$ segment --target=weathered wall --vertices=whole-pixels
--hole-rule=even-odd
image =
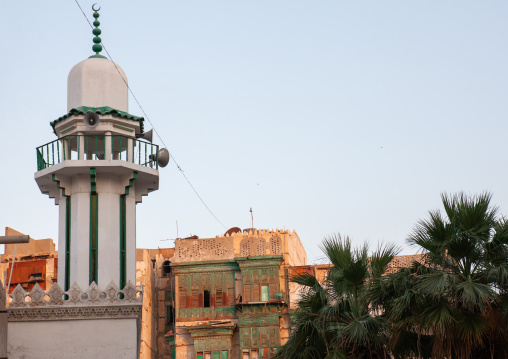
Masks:
[[[155,281],[152,265],[152,263],[148,254],[147,250],[141,250],[141,254],[137,255],[136,270],[136,283],[143,283],[143,292],[142,315],[141,332],[140,355],[140,359],[154,359],[156,356],[157,347],[156,340],[156,327],[157,319],[155,311],[156,300]]]
[[[192,239],[180,239],[175,241],[175,248],[174,263],[179,263],[199,261],[222,260],[234,259],[236,257],[242,257],[272,255],[278,255],[283,254],[287,265],[306,265],[306,252],[298,236],[295,231],[283,230],[260,230],[254,229],[235,233],[224,237]]]
[[[237,232],[223,237],[182,239],[175,242],[175,256],[172,265],[175,278],[176,320],[176,335],[167,337],[176,348],[176,358],[183,359],[196,357],[196,351],[218,353],[225,349],[211,346],[206,351],[197,338],[196,331],[203,330],[202,326],[210,326],[208,338],[217,338],[213,322],[237,323],[228,348],[231,358],[239,358],[245,354],[269,357],[280,344],[286,342],[289,335],[290,322],[286,304],[288,300],[287,290],[288,276],[286,272],[288,266],[306,264],[306,253],[297,234],[286,230],[263,230],[251,229],[243,232]]]
[[[137,359],[137,349],[136,336],[137,328],[136,319],[99,319],[97,320],[74,320],[27,322],[10,322],[8,334],[8,349],[9,359],[24,359],[28,358],[49,359],[59,358],[74,359],[105,358],[116,358]]]
[[[297,235],[295,231],[291,232],[286,230],[284,234],[283,234],[287,256],[286,261],[286,265],[293,266],[301,266],[307,264],[307,258],[305,250],[298,235]]]
[[[21,284],[26,289],[30,291],[37,282],[44,289],[49,289],[57,277],[57,259],[58,253],[55,249],[55,245],[52,239],[47,239],[35,240],[31,238],[29,243],[18,243],[16,249],[16,260],[13,273],[10,290],[11,291],[15,288],[17,284]],[[5,247],[5,254],[0,255],[0,279],[7,285],[9,281],[10,272],[10,268],[12,264],[15,244],[7,244]],[[20,235],[24,234],[9,227],[5,227],[5,236]],[[37,280],[30,278],[30,274],[41,273],[43,278]]]
[[[233,259],[235,255],[234,250],[234,239],[231,237],[220,237],[218,238],[190,239],[181,239],[175,241],[175,250],[174,263],[178,263],[194,261],[221,260],[224,259]]]
[[[154,310],[157,315],[156,331],[157,359],[173,359],[171,355],[171,349],[165,337],[166,333],[175,330],[174,325],[171,325],[167,317],[169,311],[176,306],[175,305],[173,296],[174,292],[174,279],[170,273],[164,273],[163,268],[169,268],[169,257],[165,257],[173,253],[165,251],[161,251],[160,254],[156,255],[156,274],[157,302]]]
[[[17,244],[16,249],[16,256],[17,258],[25,256],[33,255],[36,253],[45,253],[49,254],[55,252],[55,245],[52,239],[45,239],[35,240],[31,238],[29,243],[21,243]],[[6,244],[5,246],[4,255],[8,256],[12,256],[14,251],[15,244]],[[5,236],[24,235],[24,234],[13,229],[9,227],[5,227]]]

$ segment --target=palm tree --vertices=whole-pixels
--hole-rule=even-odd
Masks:
[[[491,195],[487,193],[471,197],[460,193],[452,196],[443,194],[444,217],[438,210],[430,211],[428,219],[420,221],[408,239],[410,244],[421,249],[424,254],[424,260],[400,271],[389,278],[382,289],[377,288],[377,300],[384,305],[391,324],[390,344],[396,357],[439,358],[508,358],[508,221],[497,216],[497,207],[490,206]]]
[[[369,258],[367,244],[358,249],[352,249],[350,238],[336,235],[324,240],[321,248],[332,265],[326,279],[321,282],[309,274],[297,275],[291,279],[302,287],[302,296],[298,303],[298,308],[292,316],[292,330],[289,340],[276,354],[277,359],[314,358],[338,359],[347,358],[389,358],[386,345],[388,336],[388,324],[383,311],[372,307],[370,289],[382,279],[388,264],[397,253],[393,245],[381,246]]]

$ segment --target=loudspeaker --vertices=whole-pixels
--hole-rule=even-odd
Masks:
[[[85,116],[84,115],[83,121],[86,126],[90,128],[94,128],[99,124],[100,120],[99,116],[94,112],[89,111]]]
[[[152,129],[149,131],[145,132],[141,134],[136,134],[135,137],[138,138],[142,138],[152,143],[153,135],[153,129]]]
[[[157,156],[158,160],[158,163],[160,167],[165,167],[169,162],[170,158],[169,151],[165,148],[161,148],[158,152]],[[149,155],[149,159],[152,161],[156,160],[155,159],[155,155]]]

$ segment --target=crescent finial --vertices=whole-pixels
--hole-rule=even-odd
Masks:
[[[100,23],[98,19],[100,16],[99,12],[100,8],[96,9],[96,3],[92,4],[92,9],[94,12],[92,16],[94,17],[93,26],[94,24],[95,28],[93,28],[92,32],[95,36],[93,39],[94,46],[93,44],[92,49],[95,53],[96,54],[90,57],[101,58],[106,58],[99,53],[103,50],[103,46],[101,44],[102,40],[99,36],[102,32],[100,28],[99,29]]]

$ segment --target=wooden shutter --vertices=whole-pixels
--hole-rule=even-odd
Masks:
[[[251,347],[259,347],[260,341],[259,328],[257,327],[253,327],[252,330],[252,334],[251,336],[252,340]]]
[[[252,301],[256,302],[260,301],[260,288],[259,283],[257,283],[252,285]]]
[[[250,302],[252,301],[251,292],[251,285],[244,285],[243,302]]]
[[[229,287],[228,289],[227,287],[227,296],[228,300],[227,301],[227,305],[232,306],[234,306],[236,301],[235,296],[234,288],[233,287]],[[226,301],[223,302],[226,303]]]
[[[185,288],[180,287],[179,290],[179,304],[180,308],[187,308],[187,292]]]
[[[278,299],[276,295],[275,295],[277,291],[276,283],[270,283],[269,286],[269,292],[270,300],[276,300]]]
[[[240,329],[241,335],[241,347],[245,348],[249,348],[251,345],[251,329],[249,328],[242,328]]]
[[[199,300],[199,293],[198,289],[192,289],[192,303],[191,307],[194,308],[198,308],[200,303]]]
[[[223,294],[222,289],[216,289],[215,300],[215,307],[222,307],[223,305]]]

